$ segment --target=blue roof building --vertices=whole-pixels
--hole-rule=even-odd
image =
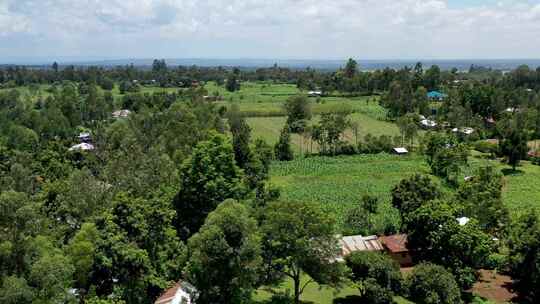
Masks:
[[[447,96],[447,95],[442,93],[438,91],[430,91],[427,95],[428,98],[431,99],[438,100],[442,100],[446,98]]]

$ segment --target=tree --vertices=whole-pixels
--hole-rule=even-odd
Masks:
[[[236,162],[239,167],[245,170],[251,158],[251,154],[250,145],[251,129],[246,122],[244,117],[240,113],[238,105],[233,104],[231,108],[228,113],[228,121],[230,130],[232,134],[233,140],[233,146],[235,157]]]
[[[439,198],[441,194],[438,186],[427,176],[416,174],[408,178],[401,180],[399,184],[392,189],[392,205],[400,211],[402,219],[407,217],[412,212],[419,208],[423,204],[429,201]]]
[[[373,279],[373,283],[374,283],[392,292],[398,292],[401,287],[401,275],[399,265],[387,255],[377,252],[355,252],[346,257],[346,263],[352,273],[352,277],[355,282],[362,283],[369,279]]]
[[[517,292],[523,303],[538,303],[540,299],[540,291],[538,287],[540,284],[540,222],[538,212],[526,212],[519,219],[514,222],[508,243],[510,250],[509,255],[510,272],[514,282],[513,287]]]
[[[290,134],[288,129],[286,125],[282,130],[280,136],[279,141],[275,144],[274,149],[275,158],[278,160],[283,161],[288,161],[293,160],[294,156],[293,152],[290,145]]]
[[[351,112],[351,109],[347,107],[339,108],[334,112],[322,114],[319,123],[313,127],[312,133],[312,137],[320,146],[322,154],[331,154],[335,155],[338,151],[338,146],[342,143],[341,139],[345,131],[350,125],[350,121],[348,116]]]
[[[115,196],[110,209],[95,220],[95,225],[99,232],[99,236],[95,245],[95,258],[90,274],[91,290],[95,290],[97,296],[101,297],[114,293],[128,303],[147,303],[155,299],[172,280],[178,280],[185,263],[185,247],[177,235],[173,222],[175,213],[170,204],[173,193],[155,193],[154,197],[146,199],[133,197],[121,192]],[[77,236],[71,244],[80,243],[85,239],[91,239],[89,231],[85,231],[86,236]]]
[[[307,97],[302,95],[299,95],[288,98],[284,105],[284,107],[287,114],[287,120],[286,125],[289,128],[290,132],[297,133],[301,132],[306,126],[306,122],[310,120],[312,116],[310,103]]]
[[[200,293],[197,303],[248,303],[259,279],[260,267],[262,263],[260,237],[257,230],[257,223],[250,215],[247,207],[233,200],[227,200],[218,206],[216,210],[211,212],[199,232],[190,238],[189,245],[190,256],[185,271],[187,279],[196,286]]]
[[[477,279],[476,270],[485,266],[489,256],[493,251],[493,242],[490,236],[482,231],[476,220],[472,219],[464,225],[460,225],[457,219],[461,212],[460,208],[442,201],[432,201],[423,205],[409,215],[405,223],[408,235],[408,247],[417,253],[416,258],[421,261],[429,261],[449,268],[455,276],[459,286],[464,290],[470,289]]]
[[[457,142],[457,140],[454,136],[443,134],[433,133],[429,132],[426,136],[423,143],[428,164],[429,164],[434,174],[443,178],[455,185],[458,183],[458,177],[461,170],[461,166],[467,165],[467,159],[469,154],[469,150],[466,145]]]
[[[235,161],[233,147],[223,135],[214,134],[210,139],[197,144],[189,158],[184,161],[180,170],[180,189],[173,201],[177,214],[176,219],[176,226],[181,237],[185,240],[198,231],[207,215],[211,212],[223,201],[230,198],[242,198],[246,190],[242,183],[243,175]]]
[[[349,58],[346,64],[344,71],[346,77],[349,78],[353,78],[357,73],[358,66],[357,62],[354,59],[350,58]]]
[[[34,296],[34,292],[30,286],[28,286],[27,281],[23,278],[18,277],[14,276],[6,276],[2,278],[2,283],[0,287],[0,302],[6,304],[32,303]]]
[[[237,73],[231,73],[227,79],[225,87],[227,91],[232,92],[234,92],[240,90],[240,80],[239,82]]]
[[[415,267],[412,273],[407,279],[407,283],[409,291],[409,299],[415,303],[422,304],[461,304],[462,302],[459,288],[452,274],[445,270],[444,267],[432,264],[420,264]]]
[[[507,131],[503,139],[500,144],[501,146],[501,151],[507,158],[508,164],[512,166],[513,171],[515,171],[521,160],[525,157],[528,150],[527,144],[528,138],[526,131],[520,124],[514,122]]]
[[[75,270],[68,258],[63,255],[59,252],[47,252],[37,260],[31,267],[29,276],[30,282],[33,286],[36,286],[37,291],[35,295],[38,303],[42,301],[48,301],[51,303],[59,302],[65,299],[68,294],[68,289],[71,285],[71,281]]]
[[[483,229],[489,232],[499,232],[505,228],[506,224],[510,222],[509,212],[502,200],[502,192],[503,182],[501,174],[497,173],[493,167],[489,166],[479,168],[476,174],[466,182],[461,184],[458,190],[457,196],[458,200],[462,203],[465,208],[465,216],[476,218]]]
[[[271,282],[281,281],[284,276],[292,278],[294,287],[294,303],[300,303],[300,297],[306,286],[314,281],[320,284],[336,285],[340,283],[343,272],[342,265],[334,261],[340,251],[335,233],[335,221],[314,204],[294,202],[272,202],[263,210],[264,218],[261,225],[261,229],[263,236],[263,258],[267,269],[266,274],[266,280]],[[301,286],[302,273],[308,274],[311,278]]]
[[[406,140],[411,147],[414,143],[414,138],[418,133],[418,116],[412,113],[408,113],[397,120],[397,124],[401,134],[402,138],[402,145]]]

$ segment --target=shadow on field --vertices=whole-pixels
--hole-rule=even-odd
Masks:
[[[505,168],[500,170],[504,176],[514,176],[523,175],[524,173],[523,171],[518,169],[514,170],[510,168]]]
[[[362,297],[354,295],[350,295],[345,297],[339,298],[337,298],[333,300],[333,304],[353,304],[362,303]]]

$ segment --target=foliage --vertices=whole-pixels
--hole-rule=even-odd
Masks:
[[[177,214],[176,219],[176,226],[179,234],[185,239],[197,232],[207,215],[211,212],[223,201],[229,198],[242,198],[245,194],[245,188],[242,182],[243,176],[234,159],[234,154],[232,146],[225,137],[217,134],[212,136],[210,140],[199,143],[194,149],[192,155],[184,161],[180,170],[180,189],[173,202]]]
[[[377,284],[382,288],[394,292],[399,292],[401,288],[401,275],[399,265],[387,255],[377,252],[355,252],[346,257],[346,264],[351,270],[353,280],[361,283],[372,278],[372,284]]]
[[[458,304],[462,303],[460,292],[459,288],[451,273],[445,270],[444,267],[432,264],[421,264],[416,266],[411,275],[408,277],[407,282],[409,293],[409,299],[419,304]]]
[[[312,118],[311,107],[310,103],[307,97],[302,95],[297,95],[289,98],[285,101],[284,106],[287,116],[287,120],[286,124],[292,133],[298,133],[303,131],[306,127],[306,122]]]
[[[507,130],[501,143],[500,142],[501,151],[507,158],[508,163],[512,168],[515,172],[517,166],[523,158],[525,158],[528,151],[527,144],[528,136],[522,125],[518,123],[518,124],[510,126],[510,130]]]
[[[245,303],[249,300],[258,280],[262,260],[261,255],[260,239],[257,229],[257,222],[250,216],[248,208],[236,201],[228,200],[219,205],[216,210],[210,213],[200,231],[189,239],[189,245],[190,256],[185,270],[187,279],[194,284],[200,292],[197,303]]]
[[[464,183],[460,185],[457,195],[458,200],[465,206],[465,215],[469,217],[473,217],[478,220],[483,229],[490,232],[497,232],[503,230],[505,226],[510,222],[508,208],[503,204],[502,197],[502,189],[503,185],[502,176],[492,167],[480,167],[476,175],[472,177]]]
[[[408,178],[401,180],[399,184],[392,189],[392,205],[400,211],[402,218],[406,218],[413,212],[429,201],[439,198],[441,195],[438,185],[434,183],[430,177],[424,175],[416,174]]]
[[[439,201],[432,201],[423,205],[410,214],[406,221],[408,236],[408,247],[415,251],[418,260],[430,261],[449,268],[455,276],[460,287],[464,290],[470,289],[477,279],[475,270],[484,266],[493,250],[494,246],[490,236],[481,230],[476,220],[472,219],[464,225],[460,225],[457,218],[461,211],[447,203]]]
[[[290,145],[290,135],[289,131],[287,127],[284,127],[281,132],[279,140],[274,147],[275,158],[278,160],[283,161],[289,161],[293,159],[294,157],[293,152]]]
[[[467,158],[469,154],[469,148],[462,143],[458,143],[456,137],[438,133],[430,133],[424,138],[425,154],[426,152],[427,161],[431,168],[433,173],[434,174],[443,178],[455,185],[457,185],[461,167],[467,164]]]
[[[284,276],[290,277],[294,283],[294,294],[295,304],[299,303],[300,296],[305,288],[312,280],[320,284],[335,285],[341,283],[343,272],[342,265],[332,260],[339,254],[338,240],[335,236],[335,221],[314,204],[304,203],[282,202],[272,202],[265,208],[261,229],[263,236],[263,258],[267,269],[265,280],[270,282],[282,280]],[[300,281],[302,273],[307,273],[312,278],[302,286]]]
[[[537,303],[540,298],[540,294],[537,287],[540,283],[540,222],[537,212],[529,212],[516,220],[512,228],[509,243],[510,272],[514,282],[513,288],[517,291],[522,302],[529,303]]]

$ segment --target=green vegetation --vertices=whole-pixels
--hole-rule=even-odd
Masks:
[[[462,296],[478,279],[479,269],[509,271],[521,297],[535,303],[538,272],[538,216],[520,217],[540,202],[540,167],[529,162],[527,140],[540,138],[540,72],[522,67],[505,76],[490,72],[490,81],[476,82],[472,72],[441,71],[436,65],[424,71],[420,63],[413,69],[361,72],[353,59],[337,71],[293,70],[275,67],[252,70],[186,67],[168,68],[165,60],[155,60],[150,70],[127,66],[108,69],[52,65],[52,69],[0,68],[0,241],[0,303],[151,303],[173,282],[186,279],[199,289],[200,303],[228,302],[243,303],[271,301],[330,303],[357,301],[385,304],[407,298],[419,303],[458,303],[475,297]],[[389,235],[407,233],[414,263],[424,263],[403,279],[396,263],[389,256],[357,254],[342,258],[337,234]],[[396,155],[389,154],[395,146],[407,146],[411,153]],[[471,81],[456,86],[457,78]],[[431,130],[428,137],[419,127]]]

